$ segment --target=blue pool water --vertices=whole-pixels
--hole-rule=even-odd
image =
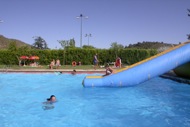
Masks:
[[[81,84],[82,80],[88,74],[79,74],[74,76],[69,74],[56,75],[52,73],[31,74],[17,73],[0,73],[0,127],[152,127],[190,127],[190,86],[185,84],[178,83],[170,80],[157,77],[139,85],[133,87],[119,88],[83,88]],[[56,95],[58,102],[53,104],[54,108],[49,110],[44,110],[42,102],[43,102],[52,94]]]

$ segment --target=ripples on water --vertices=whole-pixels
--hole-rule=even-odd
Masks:
[[[181,84],[170,80],[157,77],[146,82],[133,87],[113,88],[83,88],[81,84],[83,79],[87,74],[79,74],[74,76],[69,74],[56,75],[52,73],[34,74],[29,74],[19,73],[17,74],[13,73],[11,74],[0,74],[0,96],[0,127],[61,127],[127,127],[146,127],[150,126],[159,127],[190,127],[190,86],[185,84]],[[44,111],[42,102],[43,102],[52,94],[56,95],[58,102],[53,104],[54,108]]]

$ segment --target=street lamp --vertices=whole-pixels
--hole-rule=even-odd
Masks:
[[[80,46],[82,49],[82,20],[83,18],[87,19],[89,17],[87,16],[82,15],[84,14],[79,14],[81,15],[76,17],[76,18],[80,18],[81,20],[81,29],[80,42]]]
[[[88,47],[89,45],[89,37],[93,37],[92,36],[91,34],[86,34],[85,37],[88,37]]]

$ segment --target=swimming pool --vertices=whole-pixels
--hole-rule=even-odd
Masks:
[[[72,75],[68,74],[56,75],[52,73],[40,73],[36,74],[24,73],[0,73],[0,127],[148,127],[152,126],[157,127],[190,127],[190,85],[181,84],[170,80],[157,77],[137,86],[132,87],[114,88],[83,88],[81,83],[83,79],[87,74],[82,74]],[[54,108],[49,110],[44,110],[42,102],[43,102],[52,94],[56,95],[58,102],[54,103]]]

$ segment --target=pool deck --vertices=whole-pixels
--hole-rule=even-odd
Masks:
[[[12,73],[52,73],[56,72],[69,73],[73,72],[73,69],[41,69],[35,68],[37,69],[0,69],[0,73],[1,72],[7,73],[5,72]],[[186,79],[181,77],[179,77],[172,71],[170,71],[166,73],[160,76],[160,77],[173,80],[181,83],[190,84],[190,79]],[[100,73],[104,74],[105,73],[105,69],[95,69],[97,70],[91,69],[84,70],[82,69],[77,69],[77,71],[76,69],[77,73],[89,73],[87,74],[96,73]]]
[[[35,68],[37,69],[0,69],[0,72],[4,72],[15,73],[23,73],[21,72],[28,73],[52,73],[56,72],[69,73],[73,72],[73,69],[41,69]],[[105,69],[95,69],[97,70],[91,69],[84,70],[82,69],[76,69],[77,73],[105,73]]]
[[[173,80],[177,82],[188,84],[190,85],[190,79],[182,78],[183,77],[179,77],[172,71],[170,71],[166,73],[160,76],[160,77]]]

